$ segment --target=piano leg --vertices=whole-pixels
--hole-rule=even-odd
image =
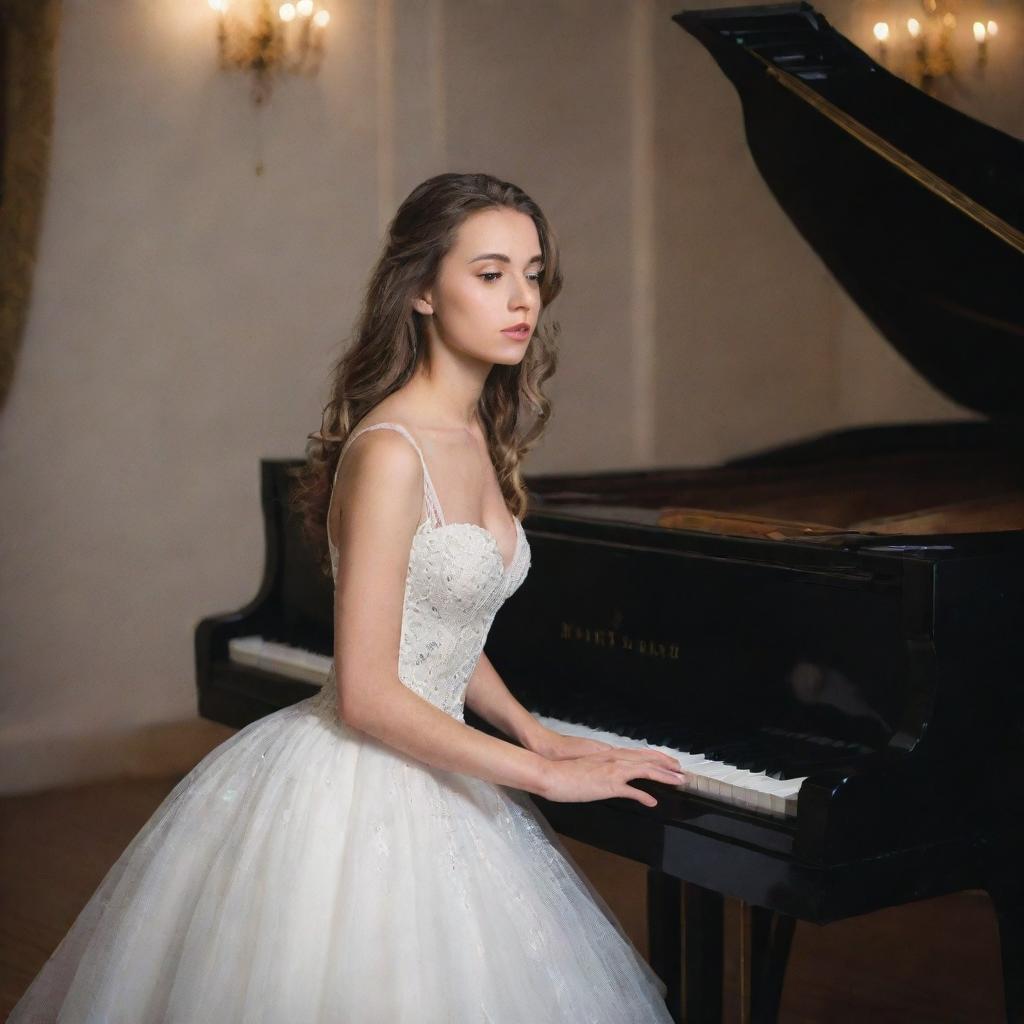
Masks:
[[[720,1024],[722,1019],[723,925],[724,904],[722,894],[685,882],[684,895],[683,958],[684,962],[683,1017],[684,1024]]]
[[[1024,1024],[1024,875],[1020,866],[1024,859],[1024,835],[1015,829],[993,840],[985,852],[982,886],[989,896],[997,919],[1005,1003],[1005,1019],[1008,1024]]]
[[[750,1024],[775,1024],[778,1018],[785,975],[795,927],[795,919],[758,906],[743,904],[741,908],[741,929],[744,917],[749,921],[749,976]]]
[[[989,895],[994,907],[998,923],[1007,1024],[1024,1024],[1024,895],[1015,884],[1009,887],[995,886],[989,889]]]
[[[681,880],[649,867],[647,873],[647,895],[649,959],[652,967],[667,986],[666,1005],[675,1022],[681,1024],[681,987],[682,921]]]

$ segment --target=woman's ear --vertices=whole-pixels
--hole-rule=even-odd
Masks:
[[[413,307],[415,311],[425,315],[433,315],[433,309],[430,292],[426,291],[421,295],[415,297],[413,303]]]

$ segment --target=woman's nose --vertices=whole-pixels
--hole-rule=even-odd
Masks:
[[[529,308],[530,304],[529,290],[525,282],[513,281],[509,298],[509,303],[511,307],[518,308],[524,307]]]

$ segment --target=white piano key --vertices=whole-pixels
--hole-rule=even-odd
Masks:
[[[325,681],[334,659],[315,652],[264,639],[258,636],[249,636],[229,639],[229,660],[321,686]]]

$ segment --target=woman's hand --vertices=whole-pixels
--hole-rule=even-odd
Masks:
[[[530,750],[550,760],[570,759],[606,750],[615,749],[609,744],[598,740],[562,734],[539,724],[527,745]]]
[[[643,748],[610,747],[610,749],[559,760],[551,760],[546,769],[543,791],[538,795],[556,802],[584,802],[615,797],[624,797],[636,800],[649,807],[657,806],[657,799],[644,791],[627,784],[633,779],[646,778],[677,786],[686,779],[677,760],[661,752]]]

